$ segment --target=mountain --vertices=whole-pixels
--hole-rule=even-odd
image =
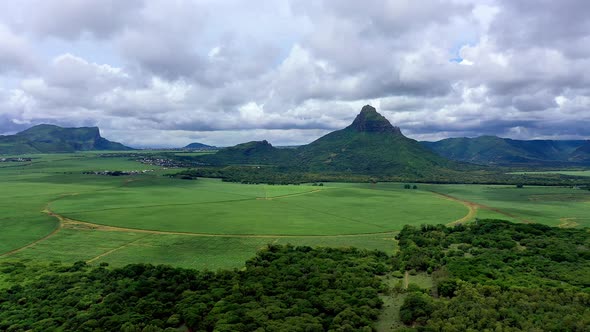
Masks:
[[[590,141],[585,141],[585,143],[572,152],[570,156],[570,160],[576,162],[590,163]]]
[[[213,150],[217,149],[217,147],[204,144],[196,142],[192,143],[191,143],[184,147],[183,149],[192,150]]]
[[[444,158],[429,150],[416,141],[405,137],[399,128],[394,126],[374,108],[368,105],[364,107],[349,127],[328,134],[307,145],[300,146],[292,149],[279,149],[274,147],[266,141],[252,142],[242,144],[229,148],[222,149],[213,155],[199,156],[198,160],[205,163],[217,165],[240,164],[253,164],[281,166],[296,170],[308,172],[345,172],[357,174],[402,175],[423,176],[431,173],[437,169],[457,168],[459,164]]]
[[[248,164],[261,165],[266,165],[289,164],[293,157],[291,149],[280,149],[273,147],[270,143],[265,140],[262,141],[255,141],[239,144],[235,146],[221,149],[217,153],[209,155],[201,156],[198,159],[203,162],[210,164],[217,165]]]
[[[429,173],[434,168],[446,168],[456,166],[453,162],[439,156],[423,146],[418,142],[404,136],[399,128],[394,126],[371,106],[365,105],[349,127],[328,134],[307,145],[297,148],[297,161],[307,167],[309,171],[330,172],[347,172],[367,174],[405,174],[420,175],[425,172]]]
[[[548,164],[567,163],[571,161],[573,152],[585,143],[585,141],[577,140],[516,140],[491,136],[482,136],[474,138],[450,138],[435,142],[422,142],[422,144],[440,155],[450,159],[478,164],[489,165],[519,165],[523,164],[532,165],[541,165]]]
[[[105,150],[130,150],[132,149],[119,143],[109,141],[101,136],[98,127],[64,128],[53,125],[42,124],[30,128],[14,135],[4,136],[0,136],[0,154],[52,153],[62,153],[80,151]]]

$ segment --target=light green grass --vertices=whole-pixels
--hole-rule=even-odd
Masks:
[[[226,183],[216,180],[183,181],[166,179],[166,182],[145,184],[139,181],[117,189],[77,195],[61,199],[49,205],[53,211],[69,218],[104,225],[162,231],[217,234],[327,235],[378,233],[400,230],[405,224],[448,223],[464,216],[468,211],[462,204],[444,199],[429,192],[401,190],[379,190],[339,185],[319,187],[307,186],[283,186],[249,185]]]
[[[400,321],[399,314],[400,310],[403,303],[407,294],[394,294],[388,295],[381,295],[380,297],[383,302],[383,307],[380,315],[374,327],[377,332],[384,332],[395,331],[406,326]]]
[[[574,176],[579,176],[590,177],[590,170],[574,170],[576,171],[568,170],[557,170],[553,171],[549,171],[523,172],[514,172],[509,174],[560,174]]]
[[[414,284],[418,286],[423,289],[431,289],[433,286],[433,281],[431,276],[426,273],[419,273],[415,275],[409,275],[408,278],[408,284]]]
[[[65,194],[95,192],[105,189],[119,187],[124,184],[126,179],[103,176],[93,176],[80,174],[80,170],[96,167],[115,167],[126,165],[133,168],[142,167],[141,163],[116,158],[102,159],[82,154],[58,154],[54,155],[34,155],[32,162],[16,167],[0,168],[0,230],[0,255],[9,251],[28,245],[52,232],[57,226],[57,220],[42,212],[46,208],[47,204]]]
[[[130,230],[116,231],[64,228],[45,240],[0,259],[24,259],[71,262],[81,260],[122,265],[129,263],[165,263],[181,266],[214,269],[239,267],[259,249],[269,243],[320,246],[349,246],[395,252],[394,233],[407,224],[445,224],[461,218],[469,211],[463,204],[438,196],[434,191],[485,205],[492,209],[479,209],[476,217],[534,221],[551,225],[589,226],[590,192],[568,188],[530,187],[519,189],[509,186],[447,185],[418,184],[418,190],[403,190],[403,183],[354,184],[346,183],[327,183],[322,187],[307,185],[293,186],[248,185],[222,182],[211,178],[188,181],[159,176],[169,171],[136,162],[126,157],[100,158],[97,153],[77,153],[73,154],[35,155],[31,163],[0,169],[0,255],[28,245],[54,231],[58,224],[56,219],[42,212],[47,207],[67,217],[102,225],[170,232],[202,233],[223,235],[218,237],[175,234],[152,234]],[[80,174],[86,170],[132,170],[156,168],[147,175],[116,177]]]
[[[496,216],[502,219],[510,219],[518,221],[536,222],[553,226],[559,226],[568,221],[570,226],[575,225],[582,227],[590,227],[590,192],[583,190],[566,187],[525,186],[524,188],[517,188],[513,186],[491,185],[422,185],[425,189],[448,194],[458,198],[481,204],[501,211],[511,215],[511,217],[492,211],[479,210],[479,218]]]
[[[347,237],[291,237],[287,238],[233,237],[215,237],[180,235],[150,234],[134,232],[123,232],[81,229],[62,229],[54,236],[31,247],[11,255],[9,259],[34,259],[42,261],[55,261],[70,263],[81,260],[96,264],[107,262],[115,267],[133,263],[170,264],[178,266],[212,270],[243,267],[246,260],[254,256],[257,251],[270,243],[279,244],[338,247],[356,247],[393,253],[395,247],[394,234],[370,235]]]

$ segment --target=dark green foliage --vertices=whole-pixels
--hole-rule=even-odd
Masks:
[[[184,180],[197,180],[200,175],[201,177],[200,173],[195,170],[191,169],[187,169],[189,170],[184,170],[178,173],[166,174],[167,176]]]
[[[402,319],[406,322],[416,322],[434,330],[465,331],[471,329],[475,331],[501,329],[513,331],[545,330],[552,331],[586,331],[590,323],[590,232],[586,229],[560,229],[538,224],[516,224],[494,220],[480,220],[473,224],[448,227],[441,225],[416,227],[406,226],[399,235],[400,252],[394,259],[394,267],[407,270],[414,269],[421,271],[434,270],[433,277],[435,284],[432,312],[428,315],[417,308],[415,296],[406,298]],[[419,322],[415,317],[428,317]]]
[[[370,330],[370,325],[377,318],[381,304],[378,294],[383,287],[377,275],[386,271],[387,254],[352,249],[338,249],[283,246],[271,245],[247,263],[243,271],[198,272],[194,270],[139,264],[111,270],[103,266],[91,267],[82,262],[69,266],[54,265],[41,270],[21,264],[3,264],[2,269],[16,285],[0,292],[0,331],[44,331],[53,330],[76,331],[157,331],[185,326],[192,331],[251,331],[258,330],[321,331]],[[21,286],[17,280],[29,280]]]
[[[321,182],[363,182],[367,183],[386,182],[403,182],[408,181],[424,183],[470,183],[493,184],[510,184],[521,183],[529,185],[544,185],[548,186],[563,185],[587,185],[589,177],[580,177],[557,174],[531,174],[523,175],[507,174],[503,171],[467,171],[463,172],[447,171],[435,171],[427,177],[375,175],[352,174],[344,172],[303,172],[289,167],[267,166],[197,166],[184,160],[178,166],[187,167],[194,167],[187,171],[195,176],[202,177],[219,178],[229,182],[280,184],[295,184]],[[170,156],[163,157],[174,160],[178,157]],[[187,174],[186,170],[178,174]],[[168,174],[175,177],[176,174]]]
[[[110,141],[100,136],[99,129],[95,127],[69,128],[63,128],[52,125],[38,125],[11,136],[0,136],[0,154],[50,153],[67,152],[99,150],[130,150],[130,148],[118,143]]]
[[[421,323],[425,323],[430,316],[434,310],[433,300],[428,296],[424,294],[417,292],[411,292],[405,299],[403,304],[400,309],[400,320],[405,324]]]

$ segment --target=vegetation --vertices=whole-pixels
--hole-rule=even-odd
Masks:
[[[208,145],[201,143],[197,142],[193,142],[185,146],[183,149],[190,150],[213,150],[217,149],[217,147]]]
[[[399,186],[394,190],[378,190],[382,187],[378,183],[371,187],[361,188],[335,184],[326,184],[320,187],[311,185],[285,186],[235,184],[209,179],[186,181],[146,177],[126,184],[122,187],[66,196],[52,202],[49,207],[53,212],[70,219],[88,222],[95,224],[156,231],[227,235],[275,235],[292,236],[349,235],[392,232],[401,229],[404,224],[420,224],[426,222],[452,222],[463,217],[468,211],[461,203],[448,200],[438,195],[425,191],[405,191]],[[174,216],[174,222],[170,222],[170,216]]]
[[[238,165],[242,164],[259,165],[277,165],[282,164],[291,165],[293,156],[290,149],[279,149],[274,147],[265,140],[263,141],[255,141],[239,144],[233,147],[225,148],[213,154],[196,157],[197,161],[213,165]]]
[[[63,128],[52,125],[38,125],[11,136],[0,136],[0,154],[19,154],[42,153],[59,153],[79,151],[102,150],[129,150],[131,149],[119,143],[112,142],[100,136],[99,129],[95,127],[71,128]]]
[[[419,289],[406,297],[400,311],[400,319],[418,331],[483,331],[487,330],[518,331],[586,331],[590,323],[590,234],[587,229],[560,229],[538,224],[515,224],[504,221],[481,220],[473,224],[448,227],[442,225],[416,227],[407,225],[398,236],[400,251],[394,260],[394,267],[403,270],[429,271],[436,283],[430,295],[423,294]]]
[[[419,188],[448,195],[465,201],[477,203],[477,218],[499,218],[517,222],[540,223],[552,226],[567,227],[590,227],[590,216],[587,211],[590,200],[590,192],[574,186],[562,187],[548,187],[524,185],[521,189],[514,185],[507,186],[499,185],[435,185],[423,184]]]
[[[416,178],[425,178],[440,171],[473,168],[467,165],[460,165],[437,155],[417,142],[404,136],[398,128],[394,127],[372,107],[366,105],[350,126],[324,136],[309,144],[293,149],[278,149],[273,147],[266,141],[245,143],[229,148],[222,149],[214,155],[195,157],[196,161],[210,165],[262,165],[279,167],[279,173],[288,172],[290,176],[296,173],[306,174],[311,173],[347,175],[363,175],[410,176]],[[240,181],[246,181],[243,176]]]
[[[277,166],[232,165],[228,166],[195,166],[193,162],[187,162],[188,156],[172,156],[166,157],[177,161],[190,169],[169,174],[173,177],[181,177],[185,175],[196,177],[220,178],[224,181],[251,184],[299,184],[315,182],[408,182],[454,184],[518,184],[549,186],[557,186],[570,185],[586,186],[590,184],[590,180],[582,174],[567,174],[552,172],[508,172],[504,170],[464,171],[457,171],[445,169],[433,169],[431,173],[424,172],[419,175],[358,174],[346,172],[304,172],[293,168]]]
[[[455,160],[479,164],[513,166],[523,165],[527,167],[557,165],[574,165],[578,163],[590,164],[590,158],[582,153],[582,146],[588,142],[581,140],[532,140],[528,141],[507,139],[494,136],[483,136],[474,138],[450,138],[435,142],[421,142],[427,147],[444,157]]]
[[[109,269],[105,265],[90,267],[81,261],[69,266],[51,265],[41,270],[21,263],[4,263],[0,267],[14,285],[0,292],[0,329],[4,331],[32,330],[37,331],[57,330],[70,331],[175,331],[178,327],[194,331],[253,331],[257,330],[324,331],[371,331],[371,325],[378,315],[382,303],[377,295],[383,288],[378,276],[387,272],[388,256],[382,253],[350,249],[334,249],[270,245],[248,261],[244,270],[207,272],[153,265],[131,265],[116,269]]]

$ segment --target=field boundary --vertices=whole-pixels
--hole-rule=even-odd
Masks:
[[[73,219],[48,210],[47,213],[59,219],[62,225],[62,228],[70,229],[107,231],[122,232],[141,233],[165,235],[179,235],[203,237],[219,237],[242,238],[327,238],[350,237],[369,236],[394,234],[398,231],[391,231],[349,234],[317,234],[313,235],[305,234],[300,235],[294,234],[231,234],[209,233],[179,232],[181,231],[165,231],[145,229],[124,227],[105,225],[79,220]]]
[[[59,217],[55,216],[58,220],[58,224],[56,228],[51,232],[43,237],[36,240],[24,246],[14,249],[11,250],[4,253],[0,254],[0,257],[9,256],[16,253],[34,246],[39,243],[46,240],[51,237],[58,233],[63,227],[63,223],[59,219]],[[50,213],[47,214],[51,215]]]
[[[429,191],[446,198],[452,200],[459,202],[463,204],[469,208],[471,214],[471,206],[475,210],[473,215],[476,215],[477,209],[483,209],[495,212],[518,220],[523,223],[534,223],[534,222],[520,217],[514,214],[506,212],[502,210],[478,203],[462,199],[446,194],[434,191]],[[464,217],[446,225],[451,226],[463,223],[469,221],[469,214]],[[464,221],[462,220],[468,218]]]

